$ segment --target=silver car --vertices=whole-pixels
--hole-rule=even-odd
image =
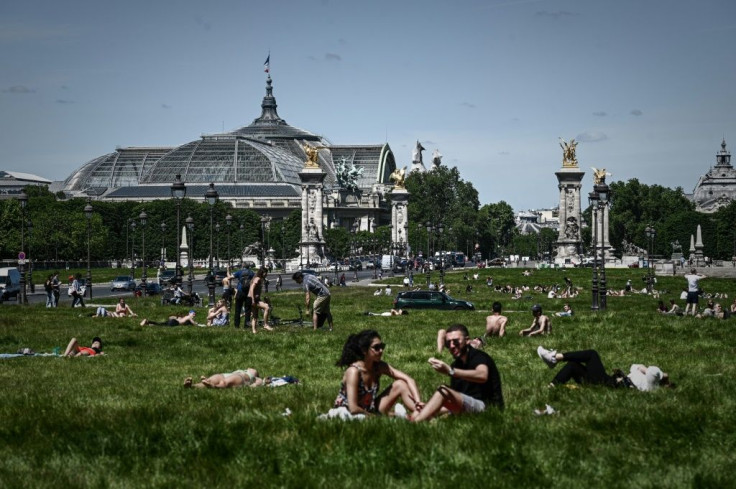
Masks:
[[[111,291],[122,290],[135,291],[137,284],[133,277],[129,276],[118,276],[112,280],[111,285]]]

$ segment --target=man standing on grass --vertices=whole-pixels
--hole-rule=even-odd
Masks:
[[[333,320],[330,308],[330,303],[331,295],[329,290],[316,276],[309,274],[303,274],[300,270],[293,274],[292,278],[297,284],[301,285],[305,291],[305,307],[309,310],[310,298],[310,292],[316,295],[313,306],[313,313],[312,318],[314,330],[324,325],[325,320],[328,320],[329,330],[333,331]]]
[[[692,268],[689,274],[685,274],[684,277],[687,281],[687,295],[685,313],[686,316],[691,309],[692,316],[696,316],[697,312],[699,295],[700,293],[699,280],[706,278],[706,276],[697,273],[696,269]]]
[[[435,358],[430,358],[429,363],[437,372],[447,375],[451,378],[449,387],[443,384],[436,391],[423,408],[411,420],[415,422],[423,421],[444,414],[476,413],[485,411],[486,407],[491,404],[503,410],[504,405],[499,372],[492,358],[484,352],[471,347],[468,343],[469,332],[463,324],[454,324],[447,329],[445,345],[455,359],[451,365]]]
[[[234,320],[234,326],[237,330],[240,326],[240,320],[243,309],[245,306],[245,326],[251,321],[251,313],[252,305],[249,296],[250,283],[254,275],[254,272],[248,268],[244,268],[232,274],[232,276],[237,282],[235,308],[233,312]]]

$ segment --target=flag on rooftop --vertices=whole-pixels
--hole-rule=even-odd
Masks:
[[[270,71],[270,54],[269,54],[264,64],[264,71],[267,73],[271,72]]]

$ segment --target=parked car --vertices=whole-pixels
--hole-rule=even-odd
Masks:
[[[129,276],[118,276],[112,280],[111,285],[111,291],[122,290],[135,291],[137,284],[133,277]]]
[[[146,282],[146,290],[145,295],[156,295],[161,294],[162,290],[162,286],[158,283],[154,281],[155,282]],[[136,286],[136,292],[142,292],[143,288],[143,284],[141,283]]]
[[[0,269],[0,303],[12,297],[17,300],[20,292],[20,273],[15,267],[4,267]]]
[[[475,310],[474,306],[472,302],[455,299],[443,292],[435,291],[421,290],[419,291],[407,291],[398,293],[394,302],[394,309],[407,309],[411,308],[420,309],[461,310]]]
[[[170,284],[173,280],[175,278],[176,272],[175,270],[164,270],[159,273],[158,281],[159,285],[164,286]]]
[[[493,259],[488,261],[488,265],[491,266],[504,266],[505,264],[505,262],[503,258],[495,258]]]

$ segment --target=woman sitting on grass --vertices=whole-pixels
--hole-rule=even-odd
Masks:
[[[200,326],[193,320],[196,314],[196,310],[190,310],[188,314],[180,313],[174,315],[170,315],[166,321],[152,321],[147,319],[143,319],[140,324],[141,326],[150,325],[176,326],[179,325],[189,325]]]
[[[214,307],[209,309],[207,317],[207,326],[224,326],[228,324],[229,320],[229,310],[226,303],[226,301],[224,298],[218,300]]]
[[[350,415],[386,414],[399,399],[413,412],[419,412],[423,406],[418,388],[413,378],[382,361],[382,356],[386,345],[381,340],[379,333],[373,330],[364,330],[358,333],[350,335],[344,344],[342,354],[336,365],[346,367],[339,392],[333,407],[347,409]],[[396,380],[380,393],[380,379],[383,374]]]
[[[90,346],[88,347],[79,346],[78,340],[76,338],[72,338],[63,355],[65,357],[93,356],[104,355],[102,348],[102,343],[100,337],[94,337]]]
[[[137,317],[137,315],[131,310],[130,306],[126,304],[125,299],[121,297],[116,307],[115,313],[117,314],[117,317]]]
[[[572,378],[576,383],[598,384],[613,387],[635,387],[641,391],[651,391],[663,386],[672,386],[669,381],[669,376],[658,367],[654,366],[647,367],[640,364],[631,364],[629,375],[624,375],[621,370],[614,370],[613,375],[608,375],[598,353],[594,350],[588,350],[563,353],[558,353],[554,350],[548,350],[539,345],[537,351],[538,355],[551,369],[559,362],[567,362],[557,374],[549,385],[551,387],[564,384]]]
[[[247,387],[256,387],[264,385],[264,380],[260,378],[257,370],[253,368],[249,368],[244,370],[237,370],[230,373],[216,374],[209,377],[201,376],[199,383],[193,384],[192,377],[187,377],[184,382],[184,388],[233,388],[238,387],[242,388]]]

